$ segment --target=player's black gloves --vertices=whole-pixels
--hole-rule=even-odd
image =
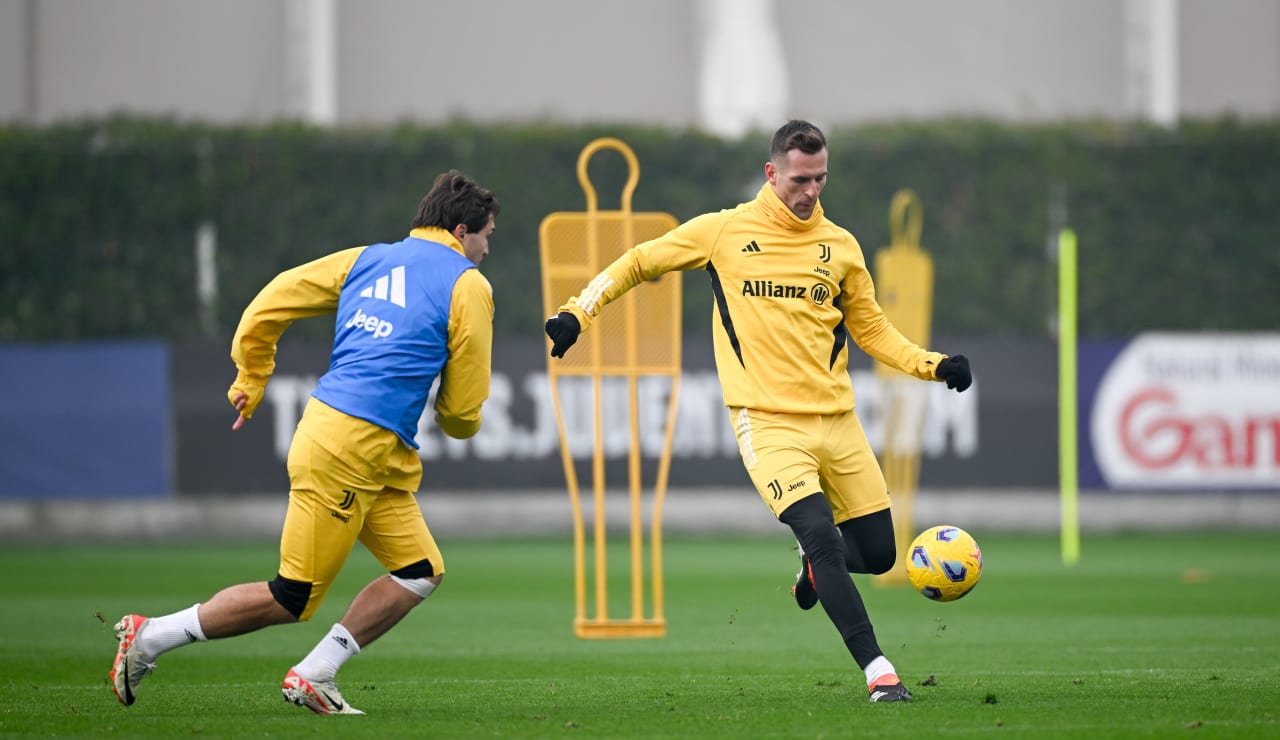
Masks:
[[[973,381],[968,360],[962,355],[954,355],[943,359],[936,370],[936,374],[939,379],[944,380],[949,389],[954,389],[958,392],[962,392],[968,389]]]
[[[566,351],[577,341],[581,328],[579,321],[571,312],[560,312],[559,314],[548,319],[545,325],[546,333],[553,343],[550,355],[557,358],[563,357]]]

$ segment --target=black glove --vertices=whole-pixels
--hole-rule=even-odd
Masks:
[[[557,358],[562,358],[567,350],[577,341],[581,328],[579,321],[571,312],[560,312],[559,314],[548,319],[545,325],[546,333],[553,343],[550,355]]]
[[[968,389],[973,381],[968,360],[962,355],[954,355],[943,359],[936,370],[936,374],[939,379],[944,380],[949,389],[954,389],[958,392],[962,392]]]

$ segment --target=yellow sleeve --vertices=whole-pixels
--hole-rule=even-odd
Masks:
[[[248,402],[240,414],[250,419],[262,399],[265,387],[274,370],[278,339],[295,320],[336,312],[341,289],[352,266],[365,247],[357,247],[340,251],[280,273],[261,290],[244,311],[232,341],[231,356],[238,369],[237,377],[227,394],[232,404],[240,393],[245,393]]]
[[[448,436],[461,439],[473,436],[481,426],[481,408],[489,393],[490,385],[494,306],[491,286],[478,270],[468,269],[456,280],[451,298],[448,341],[449,357],[441,371],[435,404],[435,422]]]
[[[615,300],[637,285],[671,271],[703,268],[710,260],[710,247],[715,243],[715,235],[723,224],[723,216],[718,213],[699,216],[654,239],[634,246],[603,270],[576,296],[569,299],[558,311],[570,312],[578,319],[582,331],[586,331],[593,319],[605,305]]]
[[[845,325],[850,335],[861,349],[876,360],[923,380],[937,380],[936,367],[946,355],[925,350],[907,339],[888,319],[875,297],[875,289],[860,249],[855,240],[853,245],[859,257],[856,265],[850,270],[842,284],[842,305],[845,316]]]

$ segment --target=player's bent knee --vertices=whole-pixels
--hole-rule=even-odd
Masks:
[[[882,574],[892,569],[897,559],[898,549],[895,542],[893,521],[889,508],[845,521],[838,525],[846,546],[846,564],[851,573]]]
[[[392,580],[420,598],[425,599],[438,587],[443,578],[443,574],[435,574],[433,564],[426,559],[391,572],[389,575]]]
[[[896,562],[897,552],[893,549],[888,549],[890,550],[870,553],[866,557],[866,565],[870,573],[876,575],[885,573],[892,569]]]
[[[310,598],[312,587],[311,583],[289,579],[277,574],[276,578],[268,583],[268,587],[275,601],[300,621],[304,621],[302,616]]]

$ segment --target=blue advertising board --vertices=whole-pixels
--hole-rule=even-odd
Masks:
[[[0,499],[154,497],[168,496],[172,490],[169,355],[167,345],[159,342],[82,342],[50,344],[0,344],[0,493]]]

